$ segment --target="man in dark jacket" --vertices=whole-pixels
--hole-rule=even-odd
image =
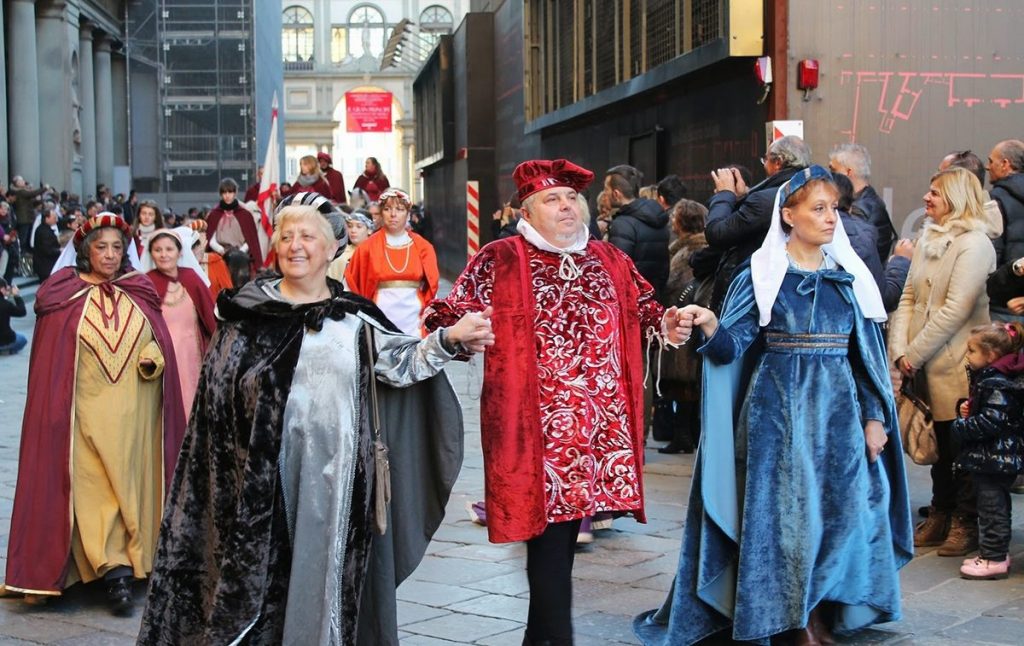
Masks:
[[[736,268],[753,254],[761,245],[770,226],[775,197],[778,189],[798,171],[809,166],[811,162],[810,149],[800,137],[786,136],[771,143],[762,162],[768,177],[760,183],[748,189],[736,168],[722,168],[712,172],[716,190],[708,204],[709,210],[705,235],[710,248],[723,254],[719,267],[710,307],[719,314],[727,290]]]
[[[1003,234],[993,241],[997,254],[997,264],[1001,265],[1008,261],[1024,256],[1024,173],[1024,141],[1014,139],[1000,142],[992,150],[988,159],[989,178],[992,184],[991,197],[998,205],[1003,217]]]
[[[637,169],[627,165],[619,165],[608,170],[603,184],[612,206],[618,209],[610,225],[608,241],[628,255],[641,274],[654,288],[657,300],[661,302],[669,271],[669,240],[668,215],[655,201],[637,197],[643,176]]]
[[[834,174],[847,176],[853,184],[854,200],[850,213],[862,217],[877,228],[877,248],[880,262],[884,264],[889,257],[896,234],[885,204],[869,182],[871,175],[871,158],[866,148],[859,144],[848,143],[838,145],[830,152],[829,167]]]
[[[48,278],[57,259],[61,252],[57,230],[57,214],[54,207],[45,207],[42,216],[42,221],[35,231],[33,243],[33,267],[38,277],[42,281]]]
[[[20,176],[14,176],[8,195],[14,197],[14,210],[16,215],[18,232],[21,243],[22,251],[31,249],[31,233],[35,215],[33,208],[33,201],[47,189],[44,185],[34,189]]]

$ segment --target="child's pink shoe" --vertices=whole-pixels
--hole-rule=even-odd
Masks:
[[[979,556],[969,563],[965,563],[960,569],[962,578],[973,580],[992,580],[1005,579],[1008,577],[1010,566],[1009,559],[999,562],[984,559]]]
[[[966,565],[973,563],[978,557],[977,556],[973,556],[967,558],[963,560],[963,564]],[[1005,562],[1008,569],[1012,569],[1011,562],[1011,558],[1009,554],[1007,554]]]

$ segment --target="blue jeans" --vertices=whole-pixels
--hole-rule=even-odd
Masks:
[[[8,344],[0,345],[0,354],[16,354],[27,345],[28,341],[26,337],[19,333],[15,333],[15,340]]]

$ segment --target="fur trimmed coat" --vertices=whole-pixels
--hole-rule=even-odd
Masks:
[[[942,225],[927,224],[916,246],[906,284],[898,306],[890,320],[888,343],[890,363],[905,356],[913,367],[924,372],[925,389],[922,394],[931,407],[935,421],[943,422],[955,419],[957,403],[968,393],[968,381],[964,366],[967,339],[972,328],[989,322],[989,299],[985,292],[987,276],[996,269],[996,255],[985,221],[954,217]]]
[[[462,461],[462,420],[459,402],[443,373],[402,389],[384,384],[382,370],[414,380],[437,370],[422,370],[412,378],[408,363],[423,359],[423,346],[437,339],[414,339],[389,332],[394,329],[372,303],[344,291],[340,284],[330,279],[331,300],[297,306],[267,294],[274,277],[257,279],[236,292],[224,291],[218,301],[219,326],[202,369],[195,405],[166,508],[139,639],[140,644],[228,644],[240,639],[249,644],[277,644],[288,640],[290,581],[295,579],[293,568],[313,587],[313,598],[322,587],[324,554],[293,554],[294,523],[309,522],[291,508],[299,491],[287,491],[285,475],[296,466],[283,453],[286,444],[304,441],[285,437],[286,414],[305,334],[323,329],[327,320],[360,319],[355,325],[372,326],[379,357],[374,365],[364,336],[358,332],[355,383],[338,383],[337,397],[344,398],[354,391],[354,445],[346,459],[355,462],[347,506],[341,563],[327,562],[324,568],[340,572],[336,597],[315,601],[338,609],[328,635],[312,639],[319,644],[398,645],[395,589],[418,564],[439,523]],[[375,474],[369,392],[370,366],[375,365],[384,443],[390,447],[392,501],[385,535],[374,533]],[[326,472],[313,488],[301,491],[301,499],[326,497],[343,484],[329,479]],[[332,518],[327,514],[321,534],[331,529]],[[301,632],[318,631],[318,626],[299,626]],[[296,615],[318,614],[303,606]],[[385,352],[411,346],[414,352]]]

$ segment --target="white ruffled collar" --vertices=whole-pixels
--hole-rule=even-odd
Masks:
[[[589,233],[584,227],[580,227],[573,242],[565,247],[557,247],[549,242],[533,227],[524,219],[520,219],[517,225],[517,230],[528,243],[543,251],[560,255],[559,277],[565,280],[575,280],[583,273],[576,263],[572,255],[581,255],[585,252],[589,239]]]

